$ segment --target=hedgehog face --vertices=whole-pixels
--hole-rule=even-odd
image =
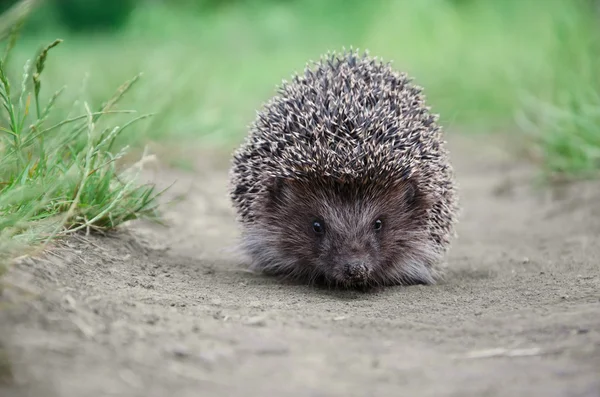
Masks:
[[[428,201],[412,182],[403,182],[391,187],[374,187],[364,188],[359,184],[345,184],[327,181],[318,184],[294,181],[279,181],[272,186],[254,225],[250,227],[251,232],[246,236],[247,248],[254,258],[255,266],[268,273],[273,273],[292,278],[348,287],[355,286],[369,286],[393,284],[428,283],[433,282],[429,268],[434,259],[427,229],[426,216]]]

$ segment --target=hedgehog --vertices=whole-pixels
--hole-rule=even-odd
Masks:
[[[444,277],[444,258],[454,237],[458,211],[457,190],[453,171],[438,115],[431,113],[422,89],[407,74],[395,71],[390,63],[352,49],[341,53],[328,52],[317,61],[307,63],[303,73],[296,73],[289,82],[283,80],[274,97],[259,110],[243,143],[234,151],[229,176],[229,195],[241,229],[240,247],[249,259],[249,270],[305,283],[342,287],[378,287],[395,285],[434,284]]]

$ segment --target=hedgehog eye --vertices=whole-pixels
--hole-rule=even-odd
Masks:
[[[312,224],[313,231],[318,235],[320,235],[324,233],[324,224],[323,222],[319,220],[315,220]]]
[[[382,226],[382,221],[379,219],[377,219],[374,223],[373,228],[374,226],[374,230],[378,231],[381,230]]]

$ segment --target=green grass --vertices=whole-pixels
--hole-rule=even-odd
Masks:
[[[116,93],[94,110],[86,101],[63,102],[63,89],[51,93],[48,100],[42,100],[40,94],[45,86],[43,77],[46,65],[51,63],[47,56],[62,42],[57,39],[45,47],[32,62],[25,62],[19,79],[9,77],[6,72],[7,58],[15,42],[13,33],[8,39],[7,50],[0,63],[0,100],[2,107],[0,118],[0,263],[26,247],[79,231],[103,231],[110,230],[129,220],[141,218],[158,219],[156,199],[157,195],[152,185],[140,185],[137,181],[138,168],[122,170],[116,165],[126,152],[126,147],[116,148],[116,139],[144,116],[130,115],[136,112],[117,109],[119,102],[137,81],[137,77],[120,86]],[[129,115],[129,121],[119,124],[111,124],[110,115]]]

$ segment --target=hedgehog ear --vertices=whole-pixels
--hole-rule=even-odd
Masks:
[[[400,193],[399,195],[401,199],[404,206],[408,206],[408,208],[413,209],[421,208],[426,205],[427,199],[418,185],[411,177],[401,183],[399,186]]]
[[[268,201],[267,206],[272,208],[277,206],[281,204],[285,197],[285,193],[289,187],[287,182],[284,178],[278,177],[270,177],[266,183],[267,189],[267,193]]]

